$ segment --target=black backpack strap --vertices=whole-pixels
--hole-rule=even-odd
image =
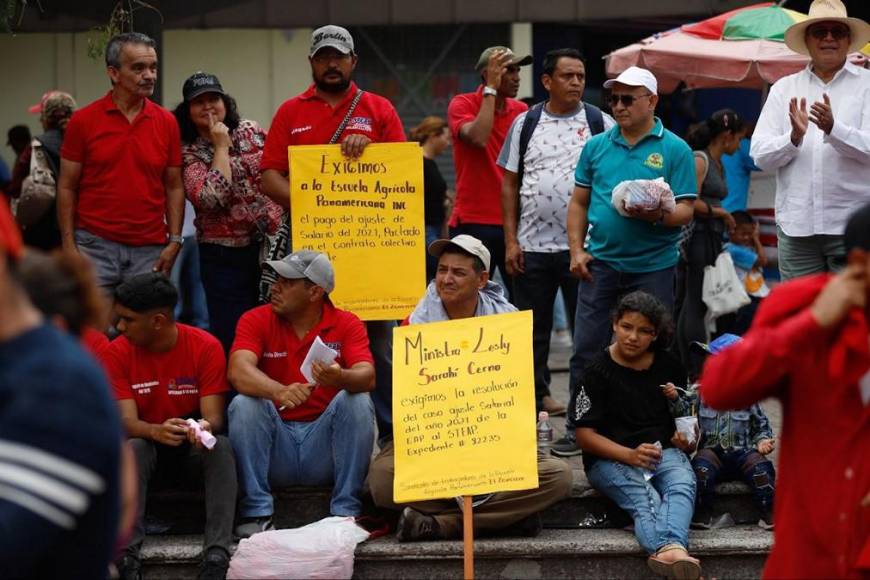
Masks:
[[[540,119],[543,110],[544,102],[533,105],[528,111],[524,119],[520,134],[519,147],[519,155],[517,169],[517,180],[518,188],[522,187],[522,182],[524,170],[524,158],[532,135]]]
[[[604,119],[602,111],[597,107],[588,103],[584,103],[586,112],[587,122],[590,128],[591,133],[593,136],[604,132]]]

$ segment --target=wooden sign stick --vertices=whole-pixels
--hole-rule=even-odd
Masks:
[[[465,580],[474,580],[474,564],[473,511],[472,496],[467,495],[463,497],[463,527],[464,549],[464,576]]]

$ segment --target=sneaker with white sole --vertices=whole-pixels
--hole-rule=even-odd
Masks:
[[[577,447],[576,440],[566,435],[553,443],[551,447],[551,453],[556,456],[563,457],[568,457],[581,455],[582,451]]]
[[[240,522],[235,528],[234,533],[240,539],[246,539],[257,533],[275,530],[271,516],[258,517],[244,518]]]

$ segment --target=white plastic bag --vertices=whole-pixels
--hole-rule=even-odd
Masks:
[[[716,329],[716,318],[722,315],[735,312],[751,301],[736,272],[731,256],[727,251],[723,251],[718,256],[714,265],[705,267],[702,289],[702,298],[707,308],[707,312],[705,316],[705,325],[707,332],[707,342],[709,342],[710,336]]]
[[[353,574],[354,554],[356,545],[369,537],[369,532],[358,526],[352,517],[329,517],[300,528],[262,532],[241,541],[230,562],[227,579],[285,579],[289,578],[312,579],[350,579]]]
[[[676,205],[674,195],[668,184],[661,177],[654,180],[629,180],[619,183],[612,192],[612,203],[615,209],[623,216],[628,216],[628,210],[636,210],[653,211],[661,208],[666,213],[674,212]]]

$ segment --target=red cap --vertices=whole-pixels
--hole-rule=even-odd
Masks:
[[[34,114],[38,114],[42,112],[43,105],[50,95],[51,95],[57,91],[52,90],[45,93],[42,96],[39,103],[33,105],[28,108],[28,112]]]
[[[5,201],[0,200],[0,251],[4,252],[15,261],[19,260],[22,254],[23,246],[20,231]]]

